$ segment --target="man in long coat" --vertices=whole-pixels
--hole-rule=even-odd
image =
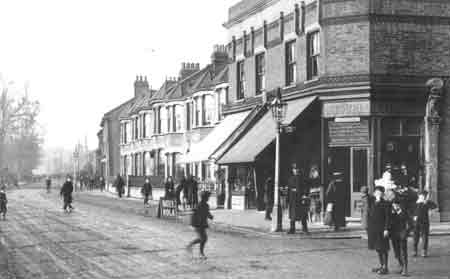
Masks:
[[[60,195],[63,196],[64,205],[63,208],[64,211],[71,210],[73,209],[72,204],[73,183],[72,182],[70,177],[67,177],[66,181],[63,185],[60,191]]]
[[[288,197],[290,225],[290,229],[288,233],[291,234],[295,233],[295,225],[296,221],[301,221],[302,225],[302,230],[304,233],[308,233],[307,220],[308,216],[309,204],[309,193],[310,191],[309,186],[305,178],[301,175],[299,170],[296,164],[292,164],[292,171],[293,175],[289,178],[288,183]]]
[[[122,196],[124,193],[124,189],[125,183],[120,174],[118,174],[114,183],[119,198],[122,198]]]

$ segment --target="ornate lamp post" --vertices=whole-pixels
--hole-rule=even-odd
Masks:
[[[282,130],[282,123],[285,117],[287,109],[287,103],[282,100],[281,88],[278,88],[277,91],[276,98],[271,102],[270,106],[273,117],[276,123],[276,137],[275,166],[274,189],[274,204],[273,213],[274,217],[272,223],[272,232],[278,232],[282,231],[282,212],[280,202],[279,171],[280,173],[280,137]]]

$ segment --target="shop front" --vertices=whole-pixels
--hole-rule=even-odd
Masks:
[[[333,172],[342,172],[345,187],[345,204],[347,217],[359,218],[361,214],[361,188],[366,185],[369,190],[373,190],[375,180],[381,177],[386,165],[392,165],[392,176],[395,181],[399,174],[401,166],[406,166],[409,174],[417,187],[422,186],[423,168],[423,118],[424,110],[418,100],[404,101],[400,102],[392,100],[349,100],[341,101],[324,102],[322,114],[323,130],[325,140],[323,148],[325,153],[323,164],[327,174],[326,184],[330,182]]]

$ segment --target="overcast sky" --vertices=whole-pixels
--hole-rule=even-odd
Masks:
[[[46,146],[72,148],[78,140],[84,141],[86,135],[90,148],[95,148],[97,144],[96,134],[103,114],[133,96],[133,84],[136,74],[147,75],[153,88],[158,88],[167,76],[176,76],[182,62],[200,62],[202,66],[209,62],[213,44],[226,43],[226,30],[221,26],[226,19],[228,7],[239,0],[72,0],[0,0],[0,73],[9,80],[14,80],[16,85],[29,81],[29,93],[41,102],[42,111],[40,121],[45,129]]]

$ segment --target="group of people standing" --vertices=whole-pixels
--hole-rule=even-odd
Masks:
[[[371,196],[366,189],[364,189],[363,200],[365,210],[363,210],[363,223],[367,231],[369,249],[377,252],[379,262],[379,266],[371,270],[381,275],[388,273],[388,256],[390,248],[390,243],[400,267],[400,273],[404,276],[408,276],[408,251],[407,240],[409,235],[413,232],[414,244],[413,256],[418,256],[418,245],[421,238],[422,240],[422,257],[428,257],[428,239],[430,228],[429,211],[435,208],[436,204],[431,200],[427,191],[423,190],[417,190],[414,177],[409,174],[406,165],[401,165],[401,172],[393,176],[391,164],[387,164],[382,178],[375,182],[376,185]]]

